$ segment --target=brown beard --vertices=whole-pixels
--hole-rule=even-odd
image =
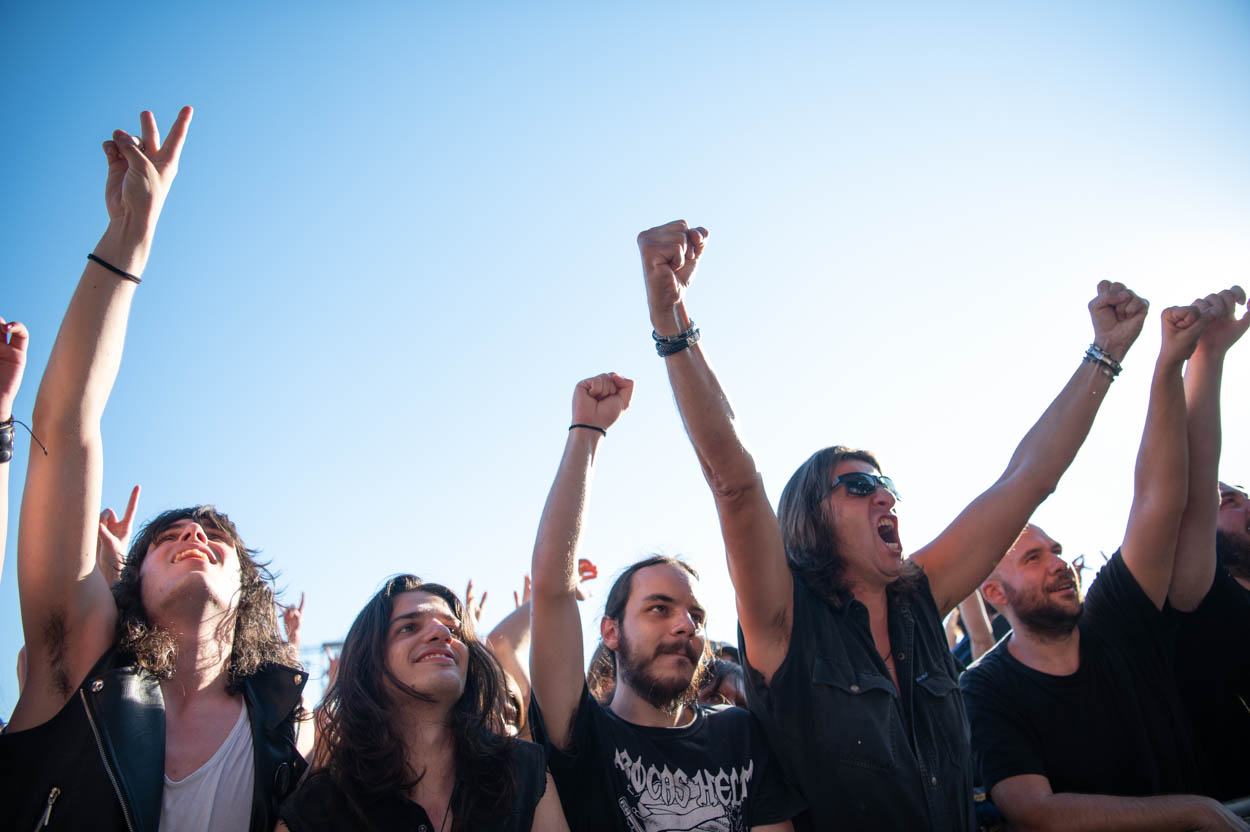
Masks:
[[[1055,639],[1068,636],[1077,625],[1083,608],[1083,603],[1078,606],[1076,611],[1072,612],[1053,603],[1046,597],[1042,600],[1036,601],[1017,591],[1004,582],[1002,589],[1008,600],[1014,616],[1018,621],[1018,625],[1031,633],[1046,639]]]
[[[691,653],[692,646],[687,641],[685,649],[666,649],[666,644],[661,644],[649,658],[641,659],[635,655],[622,627],[616,652],[619,683],[630,687],[640,698],[664,713],[673,714],[682,706],[692,705],[696,702],[704,668],[702,656]],[[660,656],[672,652],[685,654],[695,668],[688,680],[662,678],[651,672],[651,666]]]
[[[1243,578],[1250,578],[1250,541],[1243,535],[1232,534],[1217,529],[1216,536],[1216,544],[1217,562],[1234,577]]]

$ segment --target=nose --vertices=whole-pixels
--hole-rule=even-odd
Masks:
[[[190,522],[183,527],[183,531],[179,539],[185,541],[189,540],[207,544],[208,539],[203,529],[198,523]]]
[[[673,633],[679,635],[693,635],[697,630],[697,626],[689,610],[681,610],[675,617]]]
[[[428,633],[427,638],[428,641],[438,641],[448,643],[452,640],[452,634],[450,629],[441,621],[434,619]]]
[[[894,496],[883,486],[879,486],[873,494],[873,504],[887,509],[892,507],[896,502]]]

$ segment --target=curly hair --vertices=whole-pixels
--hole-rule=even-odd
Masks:
[[[843,460],[854,460],[868,463],[880,471],[880,465],[872,452],[836,445],[817,451],[797,469],[784,488],[779,502],[778,518],[787,560],[792,572],[835,608],[841,608],[843,597],[850,588],[845,576],[845,561],[838,550],[832,510],[827,501],[835,467]],[[904,559],[900,576],[887,587],[887,596],[892,600],[910,596],[919,586],[921,568],[909,559]]]
[[[232,649],[228,665],[228,692],[239,692],[243,679],[254,674],[266,663],[296,665],[299,659],[279,634],[273,587],[274,577],[266,564],[255,559],[257,551],[246,546],[229,516],[210,505],[200,505],[165,511],[147,523],[133,541],[119,577],[111,589],[117,606],[116,643],[122,651],[133,655],[140,666],[162,679],[170,679],[176,664],[176,644],[172,634],[150,622],[142,598],[140,571],[149,549],[162,532],[182,520],[192,520],[201,526],[224,534],[237,552],[240,563],[241,580],[236,605],[228,621],[233,623]]]
[[[427,702],[432,698],[411,688],[392,673],[385,662],[387,639],[395,596],[420,590],[443,599],[461,623],[461,637],[469,651],[465,688],[451,710],[456,786],[453,798],[454,830],[467,830],[489,818],[501,817],[509,811],[517,786],[511,755],[516,741],[504,736],[503,716],[507,689],[501,664],[476,635],[472,620],[453,591],[439,584],[426,583],[413,574],[391,577],[358,614],[348,633],[340,655],[337,674],[316,711],[318,725],[323,731],[314,776],[327,777],[342,793],[363,827],[369,825],[360,806],[387,792],[407,793],[425,774],[408,766],[404,737],[394,713],[396,694]]]

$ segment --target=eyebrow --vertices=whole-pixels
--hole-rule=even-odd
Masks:
[[[643,603],[654,601],[660,601],[675,605],[679,605],[677,599],[662,593],[654,593],[648,595],[643,598]],[[699,604],[693,604],[690,608],[695,611],[706,617],[706,611]]]
[[[454,615],[446,614],[439,612],[433,613],[423,610],[419,610],[393,617],[388,626],[392,626],[398,622],[408,620],[414,620],[432,617],[436,617],[445,623],[448,621],[453,622],[456,627],[460,626],[460,622]]]

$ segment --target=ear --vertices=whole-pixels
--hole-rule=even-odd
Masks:
[[[991,578],[983,583],[981,587],[981,591],[983,598],[997,609],[1001,611],[1007,606],[1007,599],[998,580]]]
[[[600,621],[600,626],[601,636],[606,647],[614,652],[618,649],[619,639],[619,631],[618,622],[614,619],[608,616],[603,616]]]

